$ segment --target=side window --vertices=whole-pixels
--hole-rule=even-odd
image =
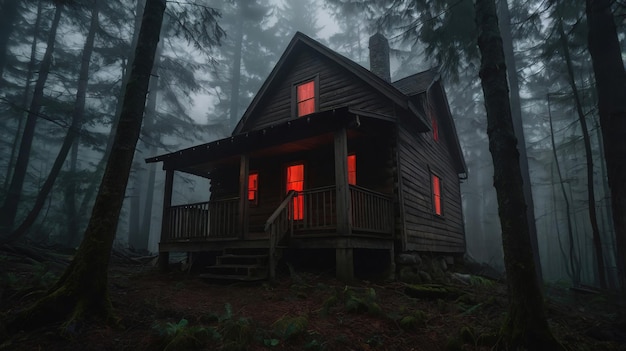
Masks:
[[[255,173],[250,173],[248,179],[248,199],[251,203],[256,205],[258,202],[258,172],[253,172]]]
[[[297,85],[295,89],[296,99],[296,113],[298,117],[304,116],[312,113],[316,112],[316,80],[314,79],[302,83]]]
[[[433,207],[433,212],[435,215],[442,216],[443,212],[442,193],[442,181],[440,177],[434,174],[431,174],[432,199]]]

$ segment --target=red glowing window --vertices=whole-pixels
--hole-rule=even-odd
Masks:
[[[304,185],[304,164],[296,164],[287,167],[286,182],[286,191],[294,190],[299,193],[303,191]],[[304,203],[302,194],[298,194],[297,196],[293,198],[293,220],[303,220]]]
[[[250,173],[248,179],[248,200],[252,202],[256,203],[258,199],[258,173]]]
[[[432,185],[433,209],[435,214],[441,216],[442,214],[442,208],[441,187],[441,178],[435,175],[432,175]]]
[[[349,155],[347,159],[348,177],[348,183],[352,185],[356,185],[356,155]]]
[[[310,114],[315,112],[315,81],[310,81],[305,83],[304,83],[297,86],[297,95],[296,99],[297,103],[297,115],[298,117]]]

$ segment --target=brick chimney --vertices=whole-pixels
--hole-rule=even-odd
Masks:
[[[378,32],[371,36],[369,40],[370,66],[370,71],[388,82],[391,82],[390,76],[389,45],[387,39],[380,33]]]

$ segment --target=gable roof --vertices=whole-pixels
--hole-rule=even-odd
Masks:
[[[393,86],[404,94],[409,96],[413,96],[427,91],[429,87],[433,84],[433,82],[439,79],[439,67],[434,67],[428,70],[411,75],[391,83]]]
[[[415,116],[418,120],[420,131],[426,131],[430,130],[428,123],[422,119],[418,109],[410,98],[397,88],[355,62],[341,55],[302,33],[297,31],[284,52],[239,121],[232,134],[234,135],[240,133],[246,124],[254,114],[255,109],[263,100],[267,92],[278,82],[281,75],[296,57],[298,52],[304,48],[309,48],[314,50],[354,75],[389,99],[395,104],[403,110]]]

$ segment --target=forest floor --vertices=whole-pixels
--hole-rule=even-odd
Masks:
[[[118,321],[118,325],[107,325],[91,322],[61,333],[58,325],[50,325],[27,332],[22,331],[8,335],[0,331],[0,350],[338,350],[489,350],[493,348],[493,337],[502,323],[507,308],[506,289],[503,283],[481,278],[472,280],[469,284],[453,283],[436,287],[448,289],[437,296],[411,297],[406,294],[411,288],[405,283],[359,281],[347,286],[326,273],[313,273],[293,270],[283,272],[275,282],[229,283],[202,280],[195,274],[173,270],[168,273],[159,273],[147,259],[137,260],[113,257],[109,275],[111,297]],[[604,294],[574,292],[568,289],[552,286],[546,288],[548,318],[553,331],[568,350],[626,350],[626,327],[623,300],[619,304],[615,298]],[[65,260],[61,254],[48,263],[21,256],[17,253],[0,252],[0,319],[7,320],[39,296],[45,287],[50,286],[62,271]]]

